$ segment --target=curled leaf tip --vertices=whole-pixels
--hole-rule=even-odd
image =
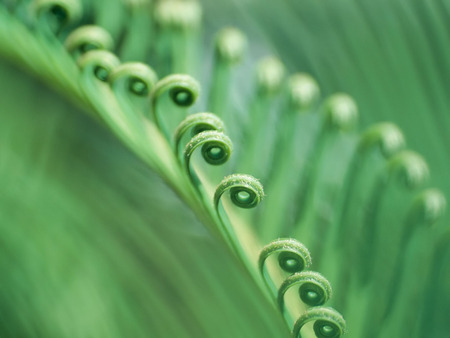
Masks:
[[[294,239],[291,238],[287,239],[279,239],[270,243],[263,248],[259,256],[259,267],[261,272],[263,272],[266,259],[272,255],[278,253],[278,262],[281,269],[288,273],[293,273],[300,272],[310,267],[312,263],[311,255],[308,249],[301,243]]]
[[[395,176],[401,181],[409,188],[415,188],[423,184],[429,176],[429,171],[428,166],[423,157],[416,153],[412,151],[404,150],[393,156],[388,163],[388,167],[391,175]]]
[[[204,131],[194,136],[191,140],[186,146],[184,154],[187,167],[189,164],[189,160],[193,154],[194,150],[201,146],[202,148],[202,156],[206,162],[212,165],[220,165],[228,161],[231,155],[232,151],[232,143],[228,136],[220,132],[213,130]]]
[[[405,140],[402,132],[395,124],[387,122],[382,122],[384,123],[379,123],[368,128],[363,134],[360,140],[359,145],[359,150],[364,151],[369,148],[374,146],[378,146],[382,154],[386,158],[388,158],[400,150],[405,146]]]
[[[239,62],[242,58],[247,45],[247,40],[245,35],[241,31],[237,29],[232,27],[228,27],[220,31],[216,39],[216,52],[219,58],[229,63],[235,63]]]
[[[79,52],[81,54],[91,50],[100,49],[111,50],[114,44],[111,36],[108,31],[101,27],[93,25],[87,25],[78,28],[71,33],[66,39],[64,44],[66,48],[69,53]]]
[[[413,212],[418,213],[423,220],[428,223],[431,224],[435,223],[445,212],[447,203],[446,199],[444,195],[440,190],[436,189],[427,189],[418,195],[413,203]]]
[[[328,125],[334,128],[342,130],[346,130],[350,129],[354,127],[358,118],[358,111],[357,106],[353,99],[349,95],[340,93],[331,96],[325,101],[323,109],[325,116],[325,120]]]
[[[202,14],[202,9],[200,5],[197,1],[191,1],[173,0],[171,1],[161,1],[157,3],[154,13],[155,20],[160,26],[165,28],[188,29],[196,28],[200,25]]]
[[[253,176],[240,174],[234,174],[224,178],[217,188],[214,197],[214,203],[217,210],[221,196],[227,191],[229,191],[231,200],[236,206],[247,209],[256,207],[262,200],[264,196],[264,192],[262,184],[255,178]]]
[[[331,285],[328,280],[319,273],[311,271],[304,271],[302,272],[293,274],[284,281],[279,290],[278,297],[279,305],[282,311],[284,307],[284,297],[286,292],[291,288],[297,286],[300,299],[305,304],[309,306],[320,306],[326,303],[332,297],[332,290]]]
[[[199,113],[193,114],[185,118],[180,124],[175,131],[174,135],[175,143],[175,151],[178,155],[181,140],[183,136],[190,129],[192,137],[193,137],[202,132],[210,130],[214,130],[220,132],[224,132],[224,124],[222,120],[214,114],[206,112]]]
[[[77,64],[83,72],[90,72],[98,79],[104,82],[108,81],[109,76],[113,70],[120,65],[120,62],[116,55],[112,53],[105,50],[93,50],[84,54],[77,60]]]
[[[293,337],[297,338],[300,337],[300,331],[304,325],[310,322],[314,322],[313,327],[314,332],[317,338],[338,338],[345,334],[346,327],[346,323],[344,319],[341,314],[332,308],[326,307],[315,307],[309,309],[303,314],[300,317],[297,321],[294,326],[293,333]]]
[[[125,89],[138,96],[147,96],[157,81],[157,76],[155,72],[147,65],[142,63],[136,62],[127,62],[129,63],[124,63],[115,68],[111,74],[109,80],[113,85],[117,85],[118,82],[124,81],[123,85]]]
[[[83,14],[83,9],[81,1],[77,0],[38,0],[33,2],[33,10],[35,14],[39,19],[45,17],[54,19],[57,23],[58,29],[67,25],[71,23],[76,22],[80,20]]]
[[[171,98],[174,103],[179,106],[186,107],[193,105],[196,101],[198,97],[200,90],[200,86],[198,82],[192,77],[188,75],[182,74],[174,74],[167,76],[159,81],[154,88],[151,95],[153,101],[156,101],[164,92],[168,91]]]
[[[289,91],[289,96],[291,105],[295,108],[300,109],[306,109],[316,102],[320,94],[320,90],[318,85],[314,78],[307,74],[302,73],[298,73],[291,76],[288,83]]]
[[[164,98],[167,93],[173,104],[181,108],[186,108],[192,106],[196,101],[199,95],[200,89],[199,83],[191,76],[184,74],[171,74],[157,82],[150,94],[150,98],[152,110],[152,114],[156,125],[162,130],[163,130],[167,138],[170,138],[171,132],[170,133],[160,119],[162,118],[158,103],[163,96]]]
[[[285,68],[282,62],[278,58],[274,57],[267,57],[259,62],[257,68],[257,81],[260,91],[267,93],[272,94],[276,92],[280,89],[285,73]]]

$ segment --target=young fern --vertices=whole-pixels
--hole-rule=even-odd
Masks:
[[[192,138],[190,142],[186,145],[183,156],[184,160],[184,164],[186,171],[193,182],[197,181],[191,173],[190,160],[194,152],[197,148],[201,147],[201,152],[204,159],[209,165],[220,165],[227,162],[232,152],[232,144],[230,139],[224,134],[213,130],[214,131],[204,131],[199,133]]]
[[[261,251],[258,262],[259,270],[267,286],[276,296],[277,290],[267,271],[266,264],[267,259],[274,254],[277,254],[278,262],[279,266],[284,272],[292,274],[297,273],[309,268],[312,263],[310,252],[303,244],[293,239],[281,239],[274,241],[264,247]]]
[[[299,296],[303,303],[309,306],[317,306],[325,304],[331,296],[331,284],[321,275],[318,273],[309,271],[295,274],[286,279],[280,287],[278,297],[278,304],[282,312],[284,312],[284,298],[287,291],[292,287],[299,286]]]
[[[214,130],[218,132],[224,132],[224,124],[222,120],[215,115],[211,113],[197,113],[195,114],[189,115],[186,119],[181,122],[177,128],[174,133],[174,150],[177,155],[180,151],[180,144],[184,135],[190,130],[192,137],[204,131]]]
[[[346,333],[346,322],[338,310],[348,318],[349,337],[378,337],[376,328],[386,321],[388,329],[379,334],[401,336],[412,312],[405,304],[413,300],[421,303],[423,323],[431,306],[425,294],[432,281],[422,277],[417,283],[412,282],[414,258],[422,258],[431,265],[439,250],[446,246],[434,237],[422,244],[418,236],[429,229],[425,225],[436,222],[445,211],[445,196],[437,190],[427,190],[414,197],[429,175],[428,165],[421,156],[404,148],[404,136],[395,124],[385,122],[372,126],[360,135],[355,130],[359,112],[355,101],[347,94],[333,94],[320,103],[320,88],[309,74],[298,73],[291,76],[285,85],[286,66],[277,58],[269,57],[260,61],[255,71],[253,93],[244,108],[248,121],[241,115],[238,121],[230,115],[240,109],[229,97],[236,84],[233,75],[244,55],[248,41],[241,31],[231,27],[221,31],[216,39],[211,85],[207,88],[208,100],[201,101],[203,83],[196,79],[196,52],[202,9],[197,1],[115,1],[113,7],[131,20],[130,26],[108,21],[99,11],[107,10],[107,3],[76,0],[39,0],[33,1],[2,2],[0,6],[0,54],[43,80],[77,103],[91,116],[110,131],[168,184],[193,211],[217,241],[225,245],[257,287],[259,296],[268,300],[268,312],[279,310],[294,337],[339,337]],[[195,153],[200,147],[203,160],[211,166],[223,166],[219,175],[228,175],[220,181],[211,169],[198,170]],[[145,27],[149,28],[155,41],[146,41],[140,45],[137,35]],[[408,329],[408,336],[417,337],[424,332],[423,325],[417,329]],[[308,134],[309,143],[295,143],[301,133]],[[258,208],[265,196],[263,184],[268,186],[267,203]],[[316,271],[310,271],[312,257],[317,257]],[[232,205],[242,210],[228,207],[224,194],[229,195]],[[20,44],[11,43],[10,35],[19,37]],[[228,174],[230,168],[250,174]],[[431,266],[432,276],[439,274],[439,267]],[[244,135],[234,140],[224,133],[232,129],[231,136]],[[439,248],[434,252],[431,245],[439,241]],[[292,288],[298,289],[298,295],[292,298]],[[224,165],[231,157],[235,158],[229,166]],[[307,119],[311,129],[301,125]],[[170,252],[166,253],[171,262],[175,261]],[[337,308],[323,307],[328,302]],[[336,296],[331,299],[331,285]],[[138,8],[150,11],[139,13]]]
[[[198,97],[200,89],[197,81],[188,75],[175,74],[173,75],[169,75],[158,82],[153,90],[152,90],[150,99],[151,101],[152,113],[156,126],[162,130],[166,138],[170,140],[170,132],[167,127],[162,121],[163,117],[160,116],[159,107],[159,100],[163,99],[164,93],[168,93],[171,101],[176,106],[182,108],[190,107],[194,104]],[[168,119],[171,117],[166,117],[164,118]]]
[[[322,307],[317,307],[308,310],[298,319],[294,326],[293,333],[293,337],[299,337],[301,328],[309,322],[314,321],[313,327],[316,337],[321,338],[325,338],[330,337],[334,338],[341,337],[345,332],[345,323],[341,315],[334,310],[330,308]]]

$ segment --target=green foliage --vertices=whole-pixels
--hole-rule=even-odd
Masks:
[[[197,1],[3,0],[0,4],[0,42],[2,107],[0,111],[1,247],[0,335],[7,337],[252,337],[297,336],[338,337],[346,332],[351,337],[441,337],[446,331],[446,313],[450,312],[448,220],[444,212],[450,188],[447,178],[449,117],[446,90],[450,70],[445,46],[449,7],[446,1],[425,2],[401,0],[280,1],[276,3],[203,1],[203,9]],[[233,23],[240,29],[226,27],[213,39],[213,31]]]

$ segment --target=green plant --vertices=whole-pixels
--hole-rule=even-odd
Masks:
[[[428,176],[428,166],[418,154],[404,150],[403,133],[392,123],[377,124],[360,135],[355,128],[359,111],[351,97],[338,93],[321,102],[318,85],[310,75],[297,74],[284,81],[285,66],[275,57],[263,59],[255,71],[242,68],[244,84],[236,85],[238,63],[244,58],[245,38],[239,30],[227,29],[218,35],[211,75],[201,87],[194,77],[205,76],[198,73],[200,8],[196,2],[162,2],[3,1],[0,14],[0,53],[8,60],[31,73],[71,101],[100,124],[75,114],[62,100],[19,79],[17,71],[5,68],[5,107],[2,111],[3,177],[2,216],[3,254],[2,334],[13,337],[160,336],[280,336],[299,330],[305,319],[316,319],[315,334],[329,337],[343,324],[340,316],[328,308],[306,308],[324,304],[331,295],[329,283],[321,274],[302,271],[311,265],[308,250],[295,240],[274,240],[279,237],[296,237],[312,251],[314,267],[330,280],[335,290],[331,301],[349,320],[349,336],[437,336],[442,328],[438,315],[431,320],[437,326],[430,331],[427,324],[440,309],[448,309],[448,287],[444,283],[442,264],[448,255],[448,232],[441,226],[431,231],[425,227],[440,218],[446,202],[441,192],[434,189],[416,193]],[[336,5],[350,10],[352,19],[360,19],[357,4],[340,1],[338,5],[302,4],[320,15]],[[35,102],[17,99],[14,84],[21,97],[34,97],[45,110],[36,122]],[[205,106],[225,121],[207,113],[185,116],[189,107]],[[260,182],[247,174],[222,177],[233,172],[251,173],[263,182],[268,198],[256,209],[264,194]],[[356,91],[358,104],[366,109],[371,95]],[[444,96],[437,84],[441,77],[431,77],[431,81],[442,105]],[[160,176],[190,209],[185,208],[156,177]],[[426,100],[414,97],[412,103],[428,112]],[[440,300],[425,291],[436,282]],[[229,191],[232,202],[246,210],[239,210],[221,196]],[[202,88],[210,91],[194,106]],[[407,93],[416,91],[417,81],[410,82]],[[394,97],[392,107],[402,106],[404,101]],[[298,285],[301,303],[290,288]],[[348,39],[349,51],[355,51],[354,40]],[[121,143],[117,141],[98,125],[105,126]],[[411,303],[420,304],[418,311],[409,309]],[[357,60],[371,55],[354,53]],[[153,67],[129,61],[147,61]],[[243,289],[223,291],[239,284]],[[373,92],[384,93],[375,83]],[[75,29],[80,24],[97,25]],[[313,333],[307,327],[302,336]],[[214,303],[223,305],[215,311]]]

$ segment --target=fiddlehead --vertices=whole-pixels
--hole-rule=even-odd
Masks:
[[[349,218],[351,214],[352,205],[351,196],[357,195],[356,190],[360,186],[366,187],[359,181],[365,177],[364,164],[369,161],[368,157],[376,151],[383,156],[386,160],[404,148],[405,142],[403,134],[399,128],[394,124],[385,122],[370,126],[361,136],[354,154],[349,165],[343,187],[342,198],[338,206],[337,211],[336,220],[337,224],[333,230],[339,233],[335,236],[335,246],[348,236],[349,227],[351,222]],[[368,169],[373,172],[372,164]],[[333,245],[333,249],[336,247]]]
[[[217,212],[218,212],[220,199],[225,192],[229,191],[231,200],[238,207],[247,209],[256,207],[262,200],[264,196],[264,192],[263,187],[257,179],[250,175],[234,174],[225,178],[219,185],[216,190],[214,197],[214,204]]]
[[[406,224],[410,226],[415,223],[424,223],[431,224],[435,223],[438,219],[442,217],[446,209],[447,203],[446,199],[444,195],[440,190],[436,189],[427,189],[419,194],[414,200],[407,218]]]
[[[364,260],[361,264],[361,282],[363,285],[367,283],[371,276],[377,270],[372,267],[378,253],[388,253],[378,244],[386,241],[382,238],[388,235],[390,239],[394,237],[392,232],[398,228],[391,229],[390,224],[401,220],[392,219],[407,206],[405,197],[412,191],[422,185],[429,176],[429,170],[427,165],[423,158],[415,152],[405,150],[396,154],[388,161],[384,170],[379,176],[373,187],[366,210],[363,229],[361,229],[362,239],[358,249],[361,254],[358,258]],[[388,212],[392,209],[393,203],[396,203],[397,213]],[[383,266],[382,261],[379,266]]]
[[[164,92],[169,92],[170,97],[175,104],[179,106],[186,107],[193,105],[198,97],[200,88],[198,82],[189,75],[175,74],[166,77],[158,82],[152,93],[151,98],[154,105],[156,105],[158,99]],[[156,109],[154,112],[156,116],[157,114]]]
[[[274,177],[274,174],[288,167],[291,169],[293,155],[295,152],[294,147],[296,147],[295,140],[296,125],[301,117],[299,113],[304,113],[310,110],[317,102],[320,95],[320,90],[318,84],[310,75],[303,73],[298,73],[288,77],[288,98],[284,109],[282,118],[278,127],[279,133],[277,136],[275,148],[276,150],[273,155],[273,160],[269,172],[268,177]]]
[[[417,301],[417,291],[408,288],[412,286],[407,281],[410,275],[404,272],[403,267],[408,265],[408,261],[414,261],[418,260],[418,256],[410,257],[408,254],[410,247],[415,247],[415,252],[423,255],[420,261],[422,265],[432,265],[427,256],[422,254],[428,252],[429,243],[426,235],[430,230],[429,228],[443,216],[446,208],[446,199],[442,192],[437,189],[426,189],[418,194],[413,200],[408,212],[398,233],[398,237],[395,245],[391,245],[391,257],[393,262],[390,277],[386,283],[386,289],[388,293],[386,297],[389,301],[385,306],[379,322],[395,313],[395,307],[391,304],[399,302],[397,308],[404,306],[407,313],[406,308]],[[415,277],[415,289],[419,286],[425,290],[425,279]],[[423,239],[424,240],[414,243],[414,237]],[[373,316],[368,316],[367,321],[369,324]],[[378,296],[374,293],[374,299]],[[426,295],[426,291],[422,292]]]
[[[151,90],[157,81],[157,75],[150,67],[145,64],[136,62],[127,62],[118,66],[113,70],[108,79],[116,99],[129,122],[133,122],[135,133],[141,132],[144,137],[144,129],[145,128],[143,119],[148,113],[148,97]]]
[[[35,0],[32,5],[32,9],[35,14],[39,26],[44,25],[48,29],[57,34],[66,26],[80,20],[83,13],[82,3],[78,0]]]
[[[293,333],[293,337],[297,338],[301,337],[301,330],[304,325],[310,322],[314,322],[313,327],[316,337],[321,338],[339,338],[344,334],[346,329],[346,325],[345,321],[340,313],[335,310],[331,308],[325,307],[316,307],[307,310],[297,321],[294,326]]]
[[[302,73],[298,73],[291,76],[288,80],[288,85],[289,103],[292,110],[297,110],[304,111],[310,108],[312,105],[316,103],[320,95],[320,89],[317,83],[314,78],[307,74]]]
[[[219,207],[223,194],[229,191],[231,200],[233,204],[241,208],[248,209],[256,207],[262,200],[264,196],[264,192],[262,184],[255,178],[253,176],[240,174],[234,174],[224,178],[216,188],[213,201],[216,213],[220,221],[222,233],[232,248],[242,257],[246,256],[237,238],[233,228],[227,216],[223,215]]]
[[[200,23],[202,13],[202,9],[198,3],[194,1],[188,1],[190,2],[176,0],[174,1],[165,1],[159,2],[155,9],[154,16],[157,23],[164,28],[191,29],[197,27]]]
[[[355,102],[349,95],[345,94],[334,94],[328,98],[325,102],[323,107],[324,127],[334,129],[346,131],[354,127],[358,117],[358,110]]]
[[[142,97],[148,96],[158,79],[155,71],[145,64],[136,62],[128,62],[130,63],[125,63],[115,68],[110,77],[110,82],[116,95],[121,96],[127,95],[130,93]]]
[[[387,122],[376,124],[367,129],[363,134],[358,144],[357,152],[364,153],[376,147],[379,149],[384,158],[388,158],[396,153],[400,150],[405,147],[405,140],[402,132],[395,124]]]
[[[108,78],[113,70],[120,65],[120,61],[115,54],[104,50],[93,50],[84,54],[77,59],[77,65],[81,70],[84,77],[89,77],[95,76],[96,79],[107,83]]]
[[[285,69],[284,65],[278,58],[274,57],[267,57],[259,62],[256,72],[257,82],[258,86],[258,90],[263,94],[273,94],[277,92],[281,87],[285,74]]]
[[[220,31],[216,38],[215,47],[216,57],[221,61],[226,63],[233,64],[239,62],[242,58],[247,45],[247,40],[244,34],[239,30],[233,27],[228,27]]]
[[[289,274],[297,273],[307,269],[311,266],[312,262],[309,250],[301,243],[294,239],[278,239],[265,246],[262,250],[259,256],[258,266],[261,274],[268,288],[276,295],[277,292],[272,280],[269,275],[266,265],[266,260],[272,255],[277,254],[277,258],[279,266],[283,271]]]
[[[174,74],[166,77],[157,82],[150,95],[152,114],[155,123],[159,129],[163,131],[167,139],[171,138],[166,126],[161,123],[161,118],[159,108],[159,102],[163,94],[168,94],[172,103],[176,106],[182,108],[186,108],[192,106],[197,100],[200,90],[200,85],[195,79],[188,75]]]
[[[300,180],[302,184],[297,197],[294,199],[298,200],[296,210],[294,216],[298,227],[304,226],[307,222],[303,222],[307,215],[306,211],[313,209],[308,207],[312,201],[311,195],[318,179],[319,168],[325,152],[331,141],[330,139],[340,131],[350,131],[355,125],[357,120],[358,114],[357,106],[351,97],[345,94],[334,94],[325,101],[321,109],[322,117],[321,125],[313,145],[309,151],[307,163]],[[306,235],[307,229],[305,229],[301,235]],[[311,224],[314,222],[309,222]]]
[[[347,240],[357,244],[359,228],[362,224],[354,221],[360,210],[360,197],[366,195],[366,191],[370,188],[373,182],[374,174],[384,167],[388,159],[404,148],[405,142],[403,134],[399,128],[394,124],[386,122],[382,122],[371,126],[363,132],[359,139],[354,152],[349,163],[340,195],[336,204],[335,210],[336,214],[331,225],[331,231],[328,232],[327,244],[324,246],[324,250],[318,258],[321,270],[326,272],[327,276],[332,280],[338,280],[345,275],[337,262],[342,259],[346,260],[351,258],[342,258],[341,255],[354,257],[355,253],[351,252],[352,246],[347,246],[343,249],[341,244]],[[325,256],[328,257],[325,262],[320,259]]]
[[[224,118],[230,118],[230,113],[228,107],[230,104],[229,96],[232,85],[232,72],[235,67],[242,59],[245,51],[247,42],[244,34],[236,28],[228,27],[219,32],[215,41],[215,58],[211,85],[209,95],[208,107],[217,114]]]
[[[174,136],[174,151],[178,157],[180,145],[183,136],[191,129],[191,135],[194,136],[204,131],[213,130],[220,132],[224,132],[224,125],[222,120],[215,115],[206,112],[189,115],[185,120],[181,122],[175,131]]]
[[[196,149],[201,146],[202,147],[201,151],[204,159],[208,164],[215,165],[220,165],[226,162],[230,158],[232,151],[232,144],[230,139],[224,133],[213,130],[211,131],[204,131],[194,136],[186,146],[184,152],[184,164],[186,171],[193,182],[196,183],[197,179],[192,175],[190,168],[190,161],[193,154]]]
[[[256,73],[256,87],[250,105],[250,110],[249,117],[252,124],[247,124],[247,128],[243,133],[244,148],[246,154],[237,165],[236,170],[247,172],[251,171],[264,178],[265,172],[270,164],[273,138],[274,138],[272,131],[273,127],[272,122],[273,113],[276,99],[284,83],[285,75],[285,66],[277,57],[267,57],[258,62]],[[267,155],[263,157],[260,156],[260,149],[265,149]],[[250,130],[259,130],[259,133],[251,133]]]
[[[176,0],[172,1],[158,1],[155,7],[154,17],[160,32],[160,36],[159,43],[156,47],[159,51],[160,62],[163,74],[172,73],[184,73],[192,71],[192,67],[197,58],[196,52],[197,32],[201,22],[202,13],[202,9],[197,1],[185,1]]]
[[[331,286],[328,280],[319,273],[311,271],[303,271],[305,272],[296,273],[285,280],[280,287],[278,293],[278,304],[281,311],[284,312],[285,308],[284,301],[285,295],[288,290],[293,287],[298,286],[298,291],[301,301],[308,306],[314,307],[323,305],[331,298],[332,292]]]
[[[87,25],[78,28],[69,34],[64,43],[66,50],[71,54],[75,56],[75,60],[80,54],[83,54],[91,50],[100,49],[108,50],[112,50],[114,46],[114,43],[112,38],[108,31],[107,31],[101,27],[92,25]]]
[[[429,170],[427,165],[423,158],[418,154],[414,152],[410,151],[403,151],[395,156],[389,161],[388,166],[388,170],[391,177],[397,180],[403,184],[406,188],[413,189],[423,184],[425,180],[429,177]]]
[[[130,127],[130,117],[124,115],[124,113],[119,107],[115,96],[112,92],[107,82],[110,81],[111,75],[120,64],[120,62],[114,54],[104,50],[95,50],[85,53],[76,61],[81,70],[81,75],[80,79],[83,92],[88,102],[112,130],[125,139],[127,143],[135,138],[136,130]]]

